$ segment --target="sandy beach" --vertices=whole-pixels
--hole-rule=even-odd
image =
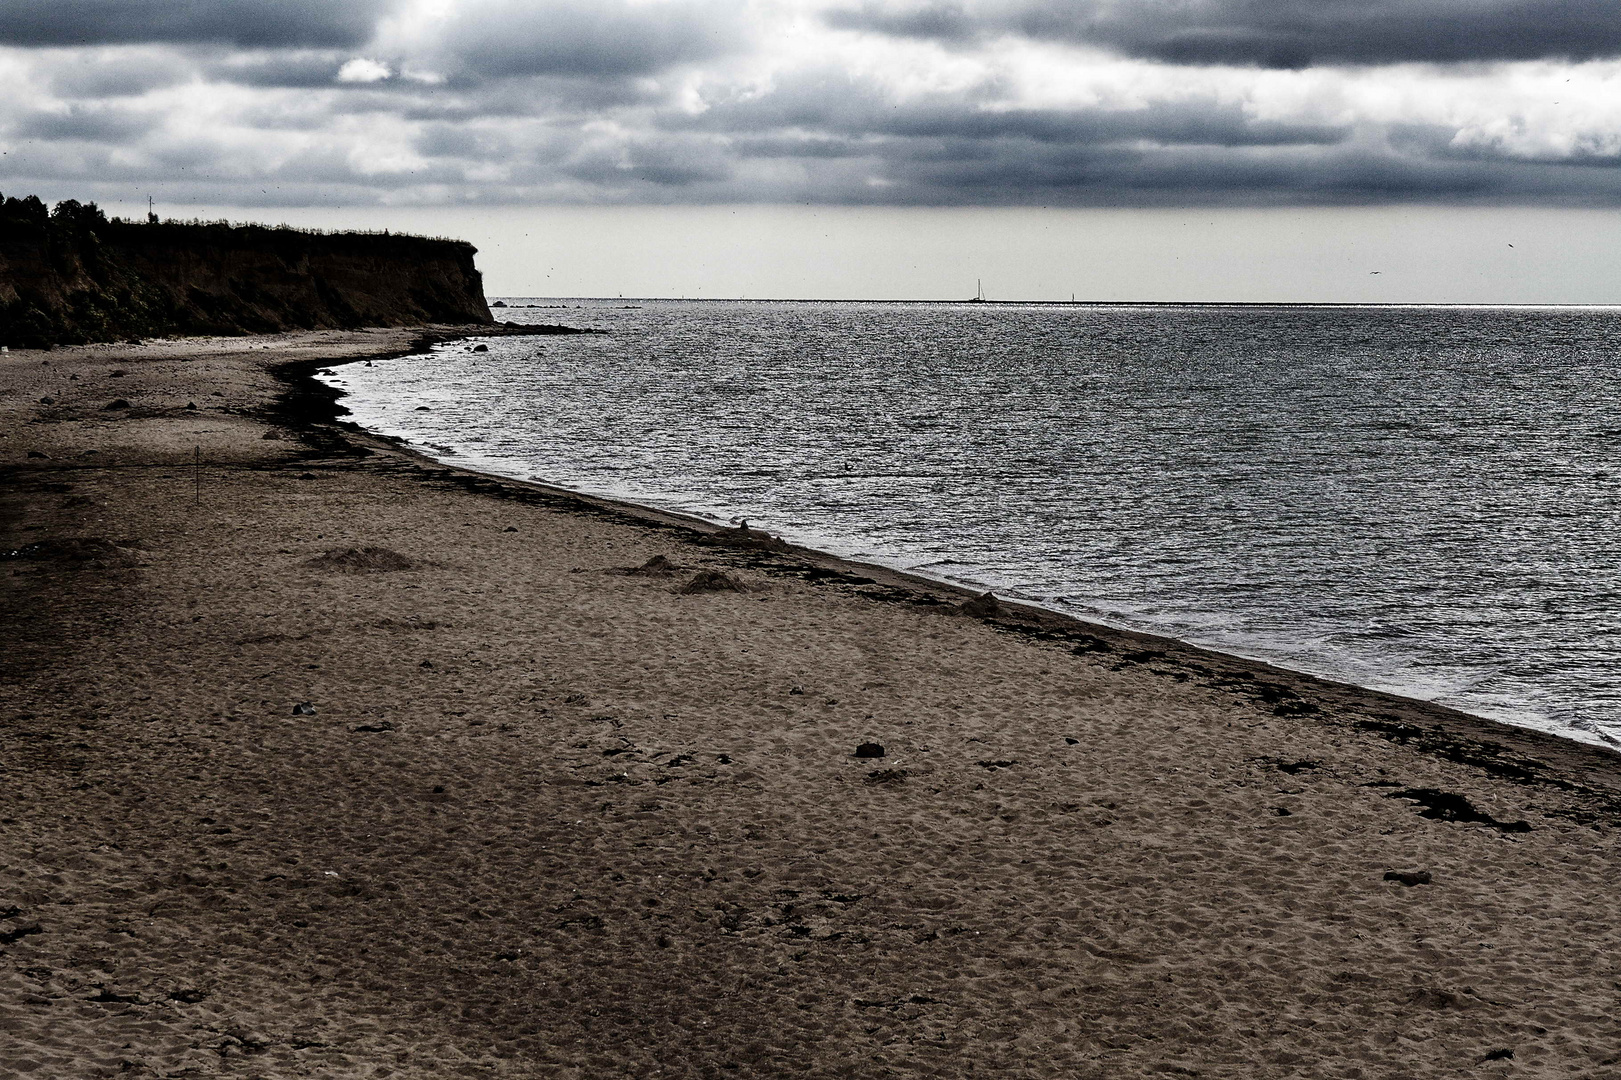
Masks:
[[[322,366],[411,352],[422,331],[378,330],[74,347],[0,357],[0,1077],[1276,1077],[1621,1077],[1620,755],[1438,708],[1028,609],[981,606],[947,587],[659,514],[449,469],[331,420],[330,399],[307,375]]]

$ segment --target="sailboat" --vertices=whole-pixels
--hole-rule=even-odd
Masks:
[[[979,303],[985,302],[985,298],[982,285],[982,279],[976,279],[976,296],[968,302]]]

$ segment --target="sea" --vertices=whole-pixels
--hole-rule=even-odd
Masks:
[[[449,343],[419,355],[334,369],[352,419],[451,464],[772,531],[800,544],[1029,601],[1096,622],[1139,630],[1604,746],[1621,746],[1621,307],[1130,305],[635,300],[505,298],[500,319],[600,329],[606,333]]]

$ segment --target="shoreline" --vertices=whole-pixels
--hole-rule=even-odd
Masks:
[[[1542,736],[1612,754],[1621,767],[1621,748],[1596,735],[1584,740],[1526,724],[1489,717],[1430,700],[1291,667],[1277,661],[1217,649],[1149,630],[1095,621],[1028,598],[1012,598],[996,595],[1005,618],[1041,629],[1069,625],[1084,636],[1096,636],[1101,631],[1119,635],[1137,651],[1175,648],[1237,668],[1260,668],[1270,677],[1301,680],[1329,687],[1342,694],[1371,694],[1433,713],[1438,717],[1475,726],[1483,735],[1500,728]],[[308,365],[285,373],[289,383],[301,379],[320,387],[319,398],[330,397],[331,412],[312,411],[308,415],[309,423],[335,423],[356,436],[385,444],[424,463],[459,474],[532,489],[589,506],[624,511],[632,520],[655,520],[684,527],[705,536],[724,532],[725,526],[702,516],[551,484],[544,481],[449,463],[413,446],[405,439],[369,429],[342,418],[350,412],[337,403],[349,393],[321,382],[315,376],[320,369],[344,366],[354,360],[336,364]],[[986,590],[922,572],[849,557],[789,542],[788,550],[797,557],[815,560],[816,565],[868,576],[877,575],[896,587],[912,589],[945,603],[965,603]],[[423,347],[372,359],[396,359],[428,350]],[[452,336],[433,343],[463,340]]]
[[[1621,757],[1601,748],[1019,605],[987,618],[956,610],[972,592],[665,513],[447,466],[345,424],[299,374],[414,347],[414,331],[373,331],[70,349],[0,357],[0,657],[0,1057],[24,1075],[210,1075],[759,1076],[1237,1077],[1603,1074],[1615,1061],[1613,882],[1621,876]],[[677,571],[635,573],[660,555]]]

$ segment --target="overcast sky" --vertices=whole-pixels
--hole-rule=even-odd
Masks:
[[[511,221],[685,245],[726,272],[688,266],[626,276],[629,292],[768,294],[798,281],[779,264],[800,254],[829,264],[823,279],[792,287],[839,295],[839,266],[891,253],[893,264],[941,259],[941,239],[915,230],[978,229],[999,220],[1019,235],[1141,229],[1142,297],[1178,252],[1178,211],[1194,210],[1280,270],[1279,283],[1342,263],[1346,293],[1288,299],[1362,298],[1388,270],[1357,259],[1399,260],[1402,238],[1368,239],[1404,219],[1429,237],[1507,230],[1489,288],[1438,269],[1410,299],[1621,300],[1621,267],[1590,241],[1621,206],[1621,7],[1612,0],[291,0],[0,0],[0,192],[89,199],[132,210],[152,193],[167,215],[224,207],[233,218],[392,222],[402,229],[462,221],[475,243],[514,245]],[[1571,280],[1589,282],[1585,296],[1529,279],[1505,246],[1535,208],[1543,242],[1597,248]],[[537,240],[491,291],[612,291]],[[986,256],[967,252],[907,287],[956,295]],[[1227,299],[1235,269],[1212,262],[1189,279],[1187,299]],[[1068,293],[1056,252],[1019,281],[1051,278],[1042,299]],[[709,241],[698,220],[754,222]],[[756,275],[739,281],[736,252],[751,253]],[[1592,296],[1594,276],[1616,283]]]

